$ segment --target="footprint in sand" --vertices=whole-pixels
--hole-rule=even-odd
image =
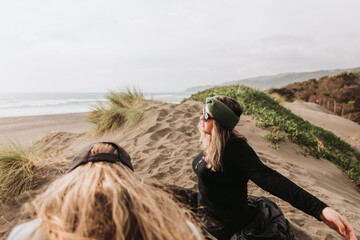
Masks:
[[[187,126],[182,126],[179,128],[175,130],[178,131],[182,133],[185,133],[189,131],[190,130],[192,130],[191,127]]]
[[[158,180],[162,180],[162,178],[166,176],[166,173],[161,172],[157,172],[159,173],[156,173],[153,177]]]
[[[176,122],[166,121],[168,124],[170,128],[174,128],[178,125],[177,124]]]
[[[189,118],[192,117],[192,114],[188,112],[187,111],[184,115],[185,118]]]
[[[149,148],[147,149],[145,149],[141,151],[142,153],[147,154],[154,150],[155,149]]]
[[[170,130],[171,132],[170,128],[165,128],[160,130],[159,130],[151,135],[150,138],[152,140],[157,141],[166,135],[169,134]]]
[[[172,114],[177,115],[183,114],[183,111],[178,111],[180,110],[176,111]]]
[[[301,227],[305,225],[305,223],[303,219],[290,218],[290,220],[296,224]]]
[[[163,109],[161,109],[158,116],[157,121],[160,122],[167,116],[169,115],[167,110]]]
[[[162,154],[160,154],[154,158],[151,164],[151,166],[152,168],[160,166],[163,166],[164,159],[166,159],[166,157]]]
[[[325,231],[321,230],[318,230],[316,233],[316,235],[321,236],[325,236],[325,238],[323,239],[328,240],[334,240],[339,239],[338,236],[333,235],[329,234],[328,235]]]
[[[170,140],[175,140],[179,138],[180,137],[179,134],[174,133],[170,133],[166,138]]]
[[[160,125],[156,125],[154,126],[149,128],[146,132],[147,133],[151,133],[157,131],[160,127]]]
[[[174,117],[169,117],[165,122],[169,124],[170,125],[172,125],[175,121],[179,119],[177,116],[176,120]]]
[[[199,117],[200,119],[200,115],[198,116],[192,117],[190,121],[191,121],[192,125],[196,127],[199,123],[200,122]]]
[[[172,116],[168,117],[166,121],[165,122],[170,124],[177,121],[183,120],[184,117],[181,115],[183,115],[183,111],[175,111]]]

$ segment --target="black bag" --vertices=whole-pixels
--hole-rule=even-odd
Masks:
[[[248,196],[248,204],[251,210],[254,215],[253,221],[246,226],[242,231],[233,235],[229,240],[258,240],[262,239],[267,240],[273,239],[274,240],[293,240],[294,236],[292,228],[288,220],[286,220],[282,212],[278,206],[273,202],[269,199],[265,197],[260,197]]]

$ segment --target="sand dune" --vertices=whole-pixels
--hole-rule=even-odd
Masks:
[[[79,134],[76,127],[71,132],[51,132],[40,139],[49,151],[62,151],[64,156],[71,159],[78,150],[92,142],[101,140],[114,141],[126,149],[131,156],[135,171],[140,175],[156,179],[163,182],[180,185],[184,187],[196,189],[196,176],[191,167],[191,163],[194,157],[200,152],[199,137],[197,126],[201,112],[202,103],[189,101],[183,104],[172,104],[150,101],[145,104],[145,114],[141,123],[136,126],[124,126],[113,132],[99,137],[91,133]],[[360,194],[356,186],[334,165],[326,160],[316,159],[299,154],[300,148],[288,140],[280,144],[280,150],[271,149],[270,143],[265,140],[265,136],[269,131],[255,127],[255,120],[250,116],[242,116],[237,129],[245,135],[251,145],[265,164],[281,173],[322,200],[345,216],[353,226],[357,234],[360,235]],[[263,194],[275,201],[281,208],[294,227],[297,239],[341,239],[337,233],[327,227],[322,223],[294,208],[287,203],[265,192],[251,182],[249,188],[249,194],[258,196]],[[40,131],[35,128],[46,121],[43,117],[35,117],[28,122],[28,127],[23,136]],[[5,214],[3,209],[0,224],[4,226],[3,231],[9,228],[15,220],[8,221],[9,214]],[[78,119],[74,126],[82,126],[82,130],[88,130],[89,126],[84,124],[82,118]],[[312,117],[318,116],[322,118],[323,111],[313,110]],[[338,119],[337,131],[342,132],[342,119]],[[19,211],[15,204],[13,208],[7,207],[7,211]],[[53,125],[59,127],[64,123],[60,121]],[[18,131],[14,131],[14,136],[20,136]],[[11,137],[12,133],[9,129],[7,135]]]
[[[294,113],[306,120],[314,124],[332,132],[338,136],[344,141],[350,144],[354,148],[360,151],[360,125],[350,120],[341,117],[334,114],[330,111],[324,108],[319,105],[314,103],[304,102],[284,102],[283,106],[289,109]]]

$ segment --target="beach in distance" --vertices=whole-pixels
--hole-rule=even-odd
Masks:
[[[28,92],[24,93],[4,93],[0,92],[0,118],[7,117],[26,116],[51,115],[55,114],[78,113],[87,112],[91,111],[91,106],[100,102],[107,102],[106,95],[109,93],[103,92],[88,92],[90,93],[82,92],[36,92],[32,93]],[[191,92],[161,92],[155,93],[148,92],[143,93],[144,97],[149,100],[151,99],[171,103],[180,103],[185,98],[190,96]]]
[[[137,126],[125,125],[112,132],[101,135],[94,134],[92,125],[85,120],[87,113],[74,113],[32,116],[17,116],[0,118],[0,142],[7,145],[10,139],[17,140],[26,146],[37,140],[51,154],[60,153],[69,161],[74,157],[75,153],[92,142],[104,140],[115,142],[127,150],[132,158],[133,165],[136,173],[143,177],[155,179],[164,183],[175,184],[183,187],[197,189],[197,178],[191,167],[192,159],[198,155],[200,151],[198,124],[202,106],[202,102],[188,101],[182,104],[152,100],[147,100],[144,104],[144,116]],[[352,225],[357,235],[360,235],[360,193],[358,187],[337,167],[329,161],[302,155],[300,147],[288,140],[279,143],[279,149],[274,149],[265,137],[269,130],[256,127],[256,120],[248,115],[243,115],[236,129],[245,136],[260,158],[265,164],[279,172],[317,197],[342,214]],[[254,184],[249,183],[249,194],[256,196],[264,195],[278,204],[294,228],[296,239],[341,239],[339,235],[322,223],[300,211],[278,198],[262,190]],[[335,116],[331,113],[318,109],[316,104],[288,103],[287,107],[300,116],[309,117],[308,121],[312,121],[326,129],[332,127],[332,131],[350,144],[355,148],[359,147],[360,126],[346,119]],[[14,202],[0,206],[0,240],[5,239],[9,231],[20,219],[20,205],[27,199],[23,197],[15,204]]]

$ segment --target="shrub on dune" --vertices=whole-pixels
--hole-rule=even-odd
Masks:
[[[14,198],[24,191],[32,189],[34,185],[33,179],[35,175],[34,171],[45,164],[41,159],[45,156],[45,151],[33,148],[25,148],[18,143],[11,141],[9,145],[0,145],[0,203],[3,203],[10,199]]]
[[[141,119],[143,115],[144,111],[140,103],[144,100],[143,94],[139,91],[135,89],[132,91],[129,89],[123,92],[116,92],[110,91],[110,93],[106,96],[107,102],[98,102],[96,105],[92,106],[92,110],[89,114],[87,118],[90,123],[95,124],[95,128],[96,132],[101,134],[110,131],[114,130],[119,127],[125,124],[134,124],[138,123]]]

